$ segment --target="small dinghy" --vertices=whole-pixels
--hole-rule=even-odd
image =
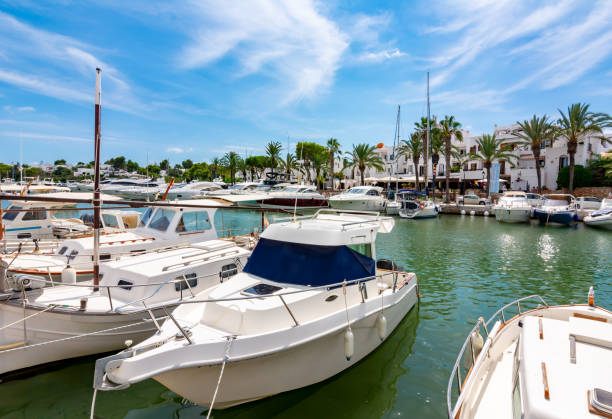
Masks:
[[[393,263],[383,260],[377,268],[375,244],[377,233],[386,233],[393,228],[393,219],[372,213],[329,210],[320,210],[310,218],[270,225],[263,233],[244,270],[232,279],[190,303],[181,305],[173,312],[176,322],[166,321],[153,337],[123,352],[97,361],[93,388],[104,390],[118,390],[151,377],[188,400],[210,408],[224,408],[310,385],[327,379],[354,365],[381,345],[416,304],[418,292],[416,274],[399,271]]]

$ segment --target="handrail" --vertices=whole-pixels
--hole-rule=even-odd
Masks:
[[[383,276],[390,273],[386,273],[352,280],[312,287],[307,286],[300,289],[278,293],[274,293],[266,295],[260,295],[220,298],[208,299],[191,299],[184,301],[165,302],[157,305],[148,306],[148,309],[160,309],[164,307],[174,306],[182,304],[205,303],[210,303],[232,301],[238,301],[256,299],[270,298],[326,289],[340,287],[344,284],[349,285],[353,285],[362,282],[367,282],[378,279]],[[134,310],[124,311],[123,308],[129,305],[134,305],[143,300],[140,299],[116,308],[114,311],[120,314],[130,314],[140,312],[146,310]]]
[[[457,358],[452,369],[447,388],[447,406],[449,419],[453,419],[455,411],[461,399],[463,383],[461,380],[460,368],[460,364],[467,348],[469,342],[471,346],[471,338],[474,332],[479,333],[481,324],[485,330],[487,340],[489,337],[489,327],[491,323],[501,315],[503,324],[506,324],[505,314],[505,310],[512,306],[517,305],[519,315],[522,315],[520,303],[525,300],[538,299],[546,308],[550,307],[540,295],[535,294],[529,296],[523,297],[515,300],[505,305],[499,309],[485,322],[483,317],[479,317],[476,323],[470,331],[462,346]],[[459,395],[454,406],[452,403],[451,396],[452,395],[453,383],[456,375],[457,379]],[[474,366],[480,355],[476,356],[472,347],[472,358],[470,368]]]

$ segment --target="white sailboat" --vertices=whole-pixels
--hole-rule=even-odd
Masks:
[[[122,389],[148,378],[153,378],[187,399],[210,408],[225,408],[320,382],[347,369],[376,349],[389,335],[417,302],[417,280],[415,274],[377,268],[375,244],[377,233],[391,231],[393,219],[365,213],[346,213],[330,210],[319,210],[312,218],[270,225],[263,234],[242,273],[189,304],[180,305],[173,313],[179,324],[166,321],[157,335],[117,355],[97,360],[94,385],[96,389],[111,390]]]

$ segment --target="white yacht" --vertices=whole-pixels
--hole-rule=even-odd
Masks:
[[[546,194],[542,196],[542,203],[540,207],[535,209],[534,212],[535,217],[539,219],[540,223],[547,225],[550,224],[568,226],[573,226],[576,221],[578,221],[578,215],[576,209],[575,200],[574,196],[567,194]]]
[[[195,181],[187,184],[172,187],[168,192],[167,199],[172,200],[193,199],[194,197],[212,195],[218,193],[223,190],[221,185],[214,182]]]
[[[494,213],[497,221],[509,223],[528,223],[533,212],[532,206],[529,202],[525,193],[520,191],[507,191],[499,199],[497,204],[493,208]]]
[[[153,337],[121,353],[97,361],[93,387],[104,390],[118,390],[151,377],[183,397],[211,409],[228,407],[310,385],[327,379],[353,366],[383,343],[417,302],[417,280],[415,274],[402,272],[391,262],[384,263],[385,269],[377,268],[375,242],[377,234],[391,231],[393,219],[368,213],[342,213],[336,210],[320,210],[310,218],[271,225],[265,230],[242,272],[190,303],[181,305],[172,313],[177,322],[167,321]]]
[[[580,418],[591,419],[612,417],[612,312],[594,305],[594,295],[592,287],[588,297],[588,304],[573,304],[550,306],[540,297],[535,295],[517,300],[501,308],[486,322],[480,318],[466,339],[457,358],[448,384],[447,395],[448,418],[460,419],[483,418],[522,418],[527,419]]]
[[[607,229],[612,230],[612,198],[607,198],[602,200],[600,207],[598,210],[583,218],[583,222],[590,227],[595,227]]]
[[[397,200],[401,203],[401,207],[399,210],[399,216],[403,218],[414,219],[434,218],[438,216],[439,209],[432,200],[428,198],[426,193],[420,191],[408,189],[410,190],[402,190],[397,193]]]
[[[272,188],[266,195],[256,200],[257,206],[264,208],[273,208],[290,209],[297,208],[302,210],[307,209],[317,209],[328,206],[327,201],[325,197],[317,191],[316,186],[284,184]]]
[[[214,239],[218,238],[214,223],[215,208],[180,207],[186,201],[175,201],[177,207],[167,207],[149,208],[140,216],[139,226],[133,230],[100,235],[100,261],[103,262],[157,249]],[[41,254],[10,254],[0,256],[0,265],[8,268],[7,279],[11,280],[15,275],[23,274],[43,276],[54,281],[60,281],[64,269],[69,265],[76,270],[78,281],[91,278],[93,271],[93,236],[64,240],[55,253],[51,255]],[[190,200],[188,205],[219,205],[218,202],[207,200]]]
[[[212,240],[175,248],[160,250],[100,265],[101,280],[97,291],[91,281],[42,288],[46,281],[39,276],[19,275],[17,281],[24,291],[5,295],[0,302],[0,374],[24,368],[59,360],[122,349],[126,341],[139,342],[154,333],[158,319],[152,320],[152,316],[165,316],[164,310],[146,311],[135,314],[121,314],[113,310],[119,307],[137,309],[157,304],[173,304],[188,300],[233,276],[246,261],[250,252],[229,241]]]
[[[385,208],[386,199],[382,195],[383,188],[375,186],[357,186],[359,187],[354,187],[340,194],[332,196],[328,199],[329,206],[333,208],[347,210],[370,211],[383,211]]]
[[[1,221],[5,229],[4,234],[7,240],[38,239],[48,239],[64,237],[73,233],[82,233],[88,231],[89,227],[84,225],[83,221],[77,218],[56,218],[55,213],[77,206],[73,204],[42,202],[41,201],[21,201],[11,204],[3,213]],[[48,193],[45,197],[67,199],[91,199],[91,194],[68,192]],[[104,194],[100,197],[105,201],[112,201],[118,198]],[[10,212],[10,210],[18,210],[21,212]]]

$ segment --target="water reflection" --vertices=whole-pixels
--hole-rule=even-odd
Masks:
[[[556,254],[559,248],[555,245],[554,240],[549,234],[542,234],[538,241],[538,254],[544,261],[549,262]],[[547,267],[547,270],[551,268]]]

